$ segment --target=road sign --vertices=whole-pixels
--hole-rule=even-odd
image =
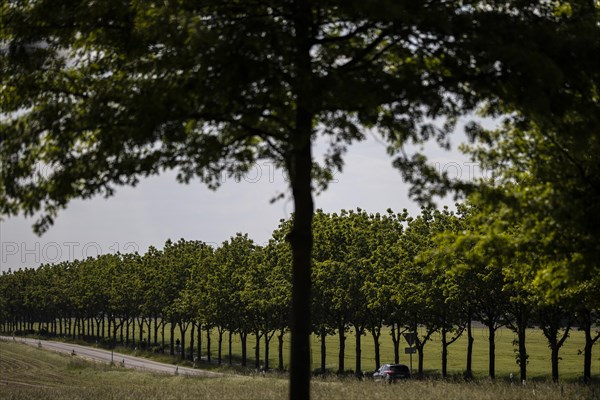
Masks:
[[[413,347],[406,347],[405,350],[405,354],[415,354],[417,353],[417,349]]]
[[[404,333],[403,335],[408,345],[412,347],[415,342],[416,342],[416,332],[411,332],[407,333]]]

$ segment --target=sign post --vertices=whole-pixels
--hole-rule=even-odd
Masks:
[[[405,354],[409,354],[410,356],[410,368],[411,376],[413,372],[412,361],[412,355],[416,353],[417,349],[413,347],[413,345],[416,341],[416,337],[417,333],[415,332],[410,332],[408,333],[404,333],[403,335],[405,339],[409,346],[405,348]]]

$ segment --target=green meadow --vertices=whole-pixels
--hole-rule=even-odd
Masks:
[[[527,350],[529,355],[528,372],[529,379],[545,379],[551,376],[550,350],[540,329],[529,329],[527,337]],[[561,351],[559,368],[561,379],[576,380],[583,374],[583,349],[585,340],[582,332],[572,330]],[[510,329],[502,328],[496,332],[496,378],[509,378],[511,373],[518,380],[519,368],[516,362],[516,346],[512,343],[517,337]],[[487,377],[489,346],[487,328],[474,328],[473,370],[476,377]],[[424,368],[427,374],[436,376],[441,370],[441,336],[435,333],[424,349]],[[450,374],[462,374],[465,369],[467,337],[464,333],[458,340],[449,347],[448,370]],[[363,372],[375,370],[374,343],[370,334],[361,337],[361,364]],[[338,362],[339,341],[337,336],[329,336],[327,340],[327,368],[333,371],[337,370]],[[347,333],[345,359],[345,370],[353,370],[355,366],[355,336],[353,331]],[[394,362],[393,344],[388,331],[381,335],[381,363]],[[313,335],[311,353],[313,369],[320,368],[320,338]],[[592,374],[596,379],[600,379],[600,345],[596,345],[593,352]],[[277,361],[277,343],[274,339],[269,346],[270,366],[275,368]],[[249,365],[253,365],[255,340],[249,337],[248,346]],[[409,355],[403,353],[407,342],[401,341],[400,362],[408,365],[410,361]],[[288,364],[289,341],[287,336],[284,346],[284,364]],[[241,350],[239,340],[233,340],[233,354],[240,354]],[[264,339],[260,343],[261,357],[264,357]],[[216,353],[215,340],[212,338],[212,348],[213,358]],[[413,370],[417,369],[417,354],[413,358]],[[227,346],[224,342],[224,354],[227,354]],[[204,348],[206,340],[202,340]]]
[[[548,379],[551,375],[550,352],[547,342],[540,329],[533,328],[528,330],[526,345],[529,356],[528,371],[528,380]],[[573,328],[560,351],[559,371],[561,380],[576,381],[581,378],[583,371],[583,358],[584,334]],[[509,380],[511,373],[516,381],[519,376],[519,368],[516,362],[516,335],[508,328],[500,328],[496,333],[496,378]],[[474,327],[473,332],[474,337],[473,364],[473,371],[476,377],[483,378],[488,375],[488,358],[489,348],[487,327]],[[427,375],[434,377],[441,373],[441,336],[435,333],[424,347],[424,368]],[[465,371],[467,337],[465,332],[458,340],[449,347],[448,370],[450,375],[460,376]],[[375,370],[374,346],[371,334],[361,336],[361,371],[369,372]],[[327,337],[326,365],[328,370],[337,371],[339,346],[338,335]],[[381,363],[394,362],[393,345],[389,331],[384,329],[380,338],[381,350]],[[351,331],[346,334],[345,370],[350,371],[355,369],[355,333]],[[312,336],[311,356],[314,370],[320,368],[320,337]],[[139,346],[135,351],[132,344],[130,348],[119,346],[118,351],[137,354],[170,362],[176,361],[169,357],[140,351]],[[271,369],[277,368],[278,360],[278,343],[275,335],[269,345],[269,365]],[[252,369],[255,364],[255,350],[256,338],[249,334],[247,341],[247,365]],[[593,347],[592,374],[594,379],[600,380],[600,344]],[[232,351],[234,363],[239,363],[241,352],[241,343],[238,335],[232,335]],[[211,331],[211,359],[213,365],[217,362],[217,329]],[[228,364],[228,333],[223,334],[222,352],[223,364]],[[289,335],[285,336],[283,356],[285,368],[289,363]],[[401,340],[400,362],[408,365],[410,361],[409,355],[403,353],[407,343]],[[206,330],[202,331],[202,348],[203,360],[206,361],[207,347]],[[260,343],[260,364],[264,366],[265,343],[262,337]],[[165,330],[165,344],[167,353],[170,337],[170,330],[168,325]],[[190,343],[190,330],[188,329],[185,340],[186,348]],[[417,354],[413,358],[413,369],[417,370]],[[175,329],[175,339],[181,339],[179,329]],[[197,338],[194,337],[194,353],[197,353]],[[159,330],[158,341],[160,345],[162,340]],[[94,341],[86,344],[96,345]],[[139,330],[136,334],[136,340],[139,334]]]
[[[68,355],[64,355],[12,342],[0,342],[0,399],[12,400],[71,399],[90,400],[94,399],[137,400],[142,398],[147,400],[158,399],[164,400],[175,399],[250,399],[273,400],[287,398],[288,381],[282,375],[257,374],[237,375],[233,374],[220,378],[201,378],[159,374],[130,370],[116,366],[95,363]],[[435,380],[411,381],[387,385],[368,380],[362,381],[329,377],[312,379],[311,395],[314,400],[325,399],[329,400],[397,399],[433,398],[482,400],[487,399],[499,399],[514,400],[526,398],[555,399],[600,399],[600,388],[597,383],[587,386],[572,382],[553,384],[546,381],[530,383],[524,386],[500,380],[493,382],[485,379],[468,382]]]

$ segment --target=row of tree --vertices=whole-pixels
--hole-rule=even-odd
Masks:
[[[448,349],[465,331],[468,336],[466,376],[472,376],[472,321],[482,322],[489,331],[489,377],[495,377],[495,332],[504,325],[516,332],[521,379],[527,378],[526,329],[533,325],[541,327],[551,350],[552,378],[558,380],[559,351],[574,326],[585,332],[584,379],[590,381],[592,347],[600,336],[598,329],[599,281],[588,281],[556,298],[549,299],[524,264],[535,262],[535,253],[524,251],[516,242],[518,226],[490,236],[482,219],[496,218],[474,206],[459,205],[456,212],[423,209],[419,216],[412,218],[405,213],[370,214],[360,209],[331,214],[316,212],[314,226],[312,330],[321,340],[321,371],[326,369],[326,336],[339,336],[338,372],[344,372],[347,334],[354,332],[356,360],[354,372],[361,373],[361,339],[370,333],[375,347],[375,368],[380,366],[380,344],[382,332],[389,328],[394,347],[394,360],[398,362],[402,333],[419,331],[414,344],[418,351],[418,372],[422,375],[425,346],[434,333],[440,333],[442,344],[442,376],[447,376]],[[37,324],[53,334],[104,338],[109,343],[159,345],[159,330],[165,350],[165,327],[170,329],[169,352],[176,354],[175,330],[181,338],[181,356],[194,357],[194,345],[199,357],[202,351],[202,331],[206,331],[206,354],[210,361],[211,332],[217,331],[217,361],[222,362],[224,337],[228,338],[230,364],[232,336],[238,334],[242,345],[241,364],[247,365],[247,339],[249,334],[256,338],[255,355],[256,368],[260,363],[260,341],[264,342],[264,368],[269,368],[269,344],[276,334],[278,342],[278,368],[283,369],[284,336],[288,329],[291,294],[291,251],[286,240],[292,221],[283,219],[266,246],[258,246],[246,235],[239,234],[215,248],[198,241],[167,241],[162,251],[152,247],[144,254],[113,254],[10,272],[0,276],[0,321],[5,331],[32,330]]]

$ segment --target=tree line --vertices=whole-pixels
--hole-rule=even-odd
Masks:
[[[472,378],[473,335],[472,322],[477,321],[486,326],[489,334],[489,377],[495,378],[495,332],[504,325],[516,333],[521,380],[527,379],[526,329],[535,325],[541,329],[551,350],[552,378],[558,380],[559,351],[573,328],[585,332],[583,377],[590,382],[592,346],[600,338],[598,304],[600,282],[589,280],[557,297],[546,297],[542,283],[537,283],[533,266],[539,260],[534,251],[520,243],[519,226],[506,227],[495,234],[488,233],[492,222],[502,223],[502,219],[472,204],[459,204],[456,211],[423,208],[419,216],[391,212],[373,214],[360,209],[335,213],[316,212],[314,220],[313,283],[311,332],[320,339],[320,372],[326,372],[327,336],[338,335],[338,372],[343,373],[347,368],[344,361],[349,333],[354,335],[355,373],[361,374],[361,340],[369,335],[374,344],[376,369],[381,363],[380,346],[383,332],[389,332],[393,343],[395,362],[399,362],[402,333],[417,332],[414,343],[418,354],[418,374],[423,377],[426,346],[434,333],[440,333],[442,346],[442,376],[447,377],[448,348],[462,335],[468,335],[465,377]],[[256,337],[254,360],[256,369],[260,366],[262,341],[264,368],[269,369],[269,345],[275,337],[278,344],[278,369],[284,370],[283,352],[284,338],[288,330],[291,295],[291,251],[287,239],[293,218],[281,221],[267,244],[260,246],[247,236],[239,233],[216,248],[201,241],[167,241],[161,251],[151,246],[145,254],[111,254],[3,273],[0,277],[0,321],[5,332],[26,332],[38,327],[41,333],[103,339],[106,344],[147,345],[185,357],[201,357],[204,338],[207,359],[211,361],[211,332],[217,332],[216,359],[219,364],[224,360],[224,346],[228,345],[228,362],[232,363],[232,338],[237,335],[241,343],[241,365],[247,367],[248,335]],[[169,342],[165,344],[165,331],[170,328]],[[181,343],[175,343],[176,332],[181,336]]]

